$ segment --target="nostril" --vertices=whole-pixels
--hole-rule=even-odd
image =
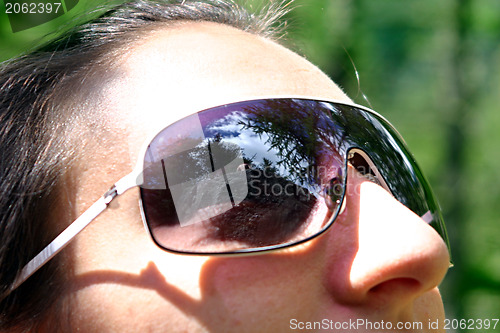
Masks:
[[[382,295],[380,294],[394,295],[414,292],[422,287],[421,283],[417,280],[413,278],[395,278],[380,283],[376,285],[369,290],[369,294],[377,294]]]

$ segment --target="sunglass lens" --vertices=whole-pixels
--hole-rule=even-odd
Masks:
[[[142,208],[151,233],[157,244],[169,250],[192,253],[220,253],[265,250],[301,242],[313,237],[325,230],[339,213],[346,190],[347,165],[351,164],[361,173],[390,191],[396,199],[425,220],[448,242],[440,211],[428,184],[399,135],[387,121],[374,113],[356,107],[328,102],[300,99],[268,99],[231,104],[203,111],[182,119],[163,130],[153,139],[147,150],[144,160],[144,174],[141,192]]]
[[[338,210],[342,197],[345,183],[343,175],[344,161],[335,146],[318,136],[316,129],[319,124],[331,122],[324,110],[319,111],[306,103],[300,107],[290,101],[268,100],[258,102],[240,103],[201,112],[185,118],[162,131],[150,144],[144,159],[144,182],[141,188],[143,210],[153,238],[160,246],[175,251],[201,253],[210,253],[257,250],[302,241],[320,232]]]

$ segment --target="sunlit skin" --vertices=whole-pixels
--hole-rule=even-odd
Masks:
[[[347,193],[345,208],[331,228],[323,235],[301,246],[270,254],[240,257],[185,256],[168,253],[155,246],[143,226],[138,203],[138,189],[132,189],[116,199],[64,252],[70,258],[73,269],[68,273],[71,287],[67,294],[71,310],[70,323],[82,332],[290,332],[290,321],[307,322],[329,319],[338,322],[361,318],[377,322],[420,321],[425,332],[431,331],[427,326],[428,320],[444,319],[443,305],[437,287],[447,271],[449,259],[445,244],[434,230],[380,187],[349,171],[349,188],[355,189]],[[189,23],[171,27],[160,27],[126,50],[118,61],[120,75],[108,84],[101,105],[105,120],[106,135],[94,134],[88,142],[90,148],[80,158],[68,189],[72,202],[70,215],[78,216],[106,191],[112,184],[132,170],[144,140],[159,129],[183,117],[211,106],[258,97],[300,95],[349,102],[349,98],[322,72],[302,57],[271,41],[228,27],[212,23]]]

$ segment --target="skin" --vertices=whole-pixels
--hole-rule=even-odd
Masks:
[[[428,320],[444,319],[443,305],[437,287],[447,271],[449,258],[445,244],[434,230],[380,187],[367,181],[350,169],[348,177],[349,187],[355,189],[347,193],[345,209],[325,234],[303,245],[271,254],[241,257],[221,257],[185,256],[168,253],[156,247],[144,230],[138,205],[139,195],[137,187],[117,198],[65,251],[73,267],[68,276],[70,287],[65,296],[71,309],[69,321],[74,331],[93,332],[282,332],[290,331],[290,319],[303,322],[327,319],[338,323],[360,318],[376,322],[423,322],[423,332],[430,332]],[[112,184],[132,170],[142,144],[152,133],[183,117],[208,107],[263,96],[297,95],[345,101],[351,101],[328,77],[305,59],[271,41],[228,27],[212,23],[187,23],[171,27],[160,27],[123,53],[118,77],[106,87],[100,107],[105,115],[106,136],[94,135],[92,149],[81,158],[69,189],[72,199],[70,215],[78,216],[108,189]],[[358,332],[370,331],[359,326]]]

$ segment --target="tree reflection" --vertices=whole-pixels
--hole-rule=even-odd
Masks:
[[[286,170],[287,173],[281,175],[296,184],[309,187],[318,183],[318,172],[320,157],[326,153],[337,156],[339,140],[338,136],[342,134],[335,131],[335,127],[327,112],[318,104],[299,100],[275,99],[273,100],[266,100],[256,105],[249,105],[243,108],[248,117],[240,122],[243,130],[251,131],[263,139],[265,145],[271,150],[275,151],[275,159],[266,163],[272,162],[274,169]]]
[[[328,206],[333,212],[343,191],[333,191],[334,187],[342,186],[341,158],[338,152],[339,137],[342,133],[336,130],[328,111],[316,103],[294,100],[266,100],[258,103],[241,104],[237,109],[219,113],[217,117],[200,116],[203,132],[197,141],[188,136],[180,140],[169,142],[158,150],[163,154],[155,159],[146,178],[150,182],[142,188],[146,209],[156,225],[177,226],[203,222],[199,227],[204,228],[206,235],[202,243],[210,239],[237,241],[250,246],[267,246],[297,238],[304,238],[309,235],[298,236],[305,231],[319,197],[328,196],[332,198]],[[166,133],[164,137],[177,138],[174,134]],[[320,172],[321,166],[332,166],[330,171],[325,168]],[[242,174],[246,182],[238,181]],[[168,151],[177,152],[171,155]]]

